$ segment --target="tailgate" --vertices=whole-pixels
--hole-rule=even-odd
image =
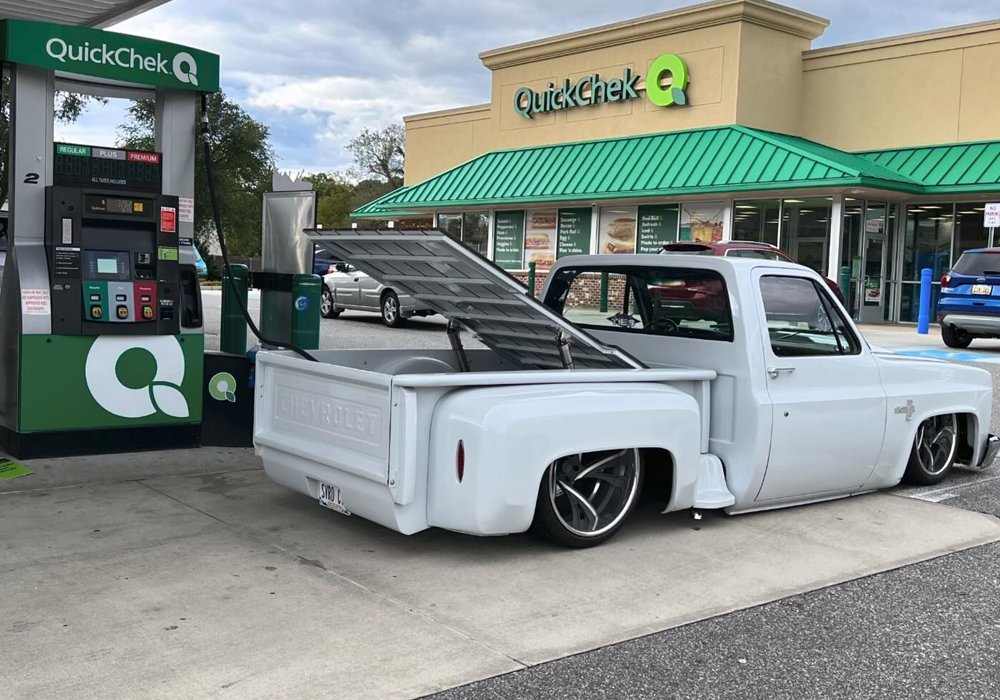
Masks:
[[[284,451],[305,459],[383,483],[388,480],[388,470],[391,376],[318,362],[311,362],[279,352],[261,352],[257,354],[254,444]]]

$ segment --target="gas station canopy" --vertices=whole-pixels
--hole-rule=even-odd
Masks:
[[[23,0],[0,0],[0,18],[15,18],[88,27],[103,28],[166,3],[170,0],[32,0],[28,3]]]

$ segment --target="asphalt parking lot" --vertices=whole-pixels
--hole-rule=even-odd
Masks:
[[[492,678],[432,696],[440,700],[491,698],[741,698],[992,698],[1000,684],[1000,669],[991,650],[1000,648],[1000,617],[995,596],[1000,579],[1000,545],[987,545],[673,629]],[[401,347],[446,347],[441,318],[415,319],[406,327],[392,331],[382,328],[376,315],[346,312],[338,320],[322,320],[322,346],[381,347],[387,339]],[[926,336],[919,336],[912,327],[867,327],[864,332],[872,344],[909,354],[967,361],[993,374],[995,391],[992,432],[1000,432],[1000,341],[978,341],[958,358],[943,346],[935,328]],[[1000,467],[981,472],[961,472],[937,487],[899,487],[896,493],[1000,517]]]
[[[0,588],[0,630],[6,639],[2,697],[18,698],[415,698],[995,698],[1000,621],[995,600],[1000,570],[1000,470],[956,473],[946,484],[733,518],[708,513],[704,522],[643,508],[615,541],[587,552],[558,551],[522,535],[482,540],[435,530],[407,538],[356,518],[337,516],[270,482],[247,450],[77,458],[34,465],[37,474],[0,485]],[[385,329],[376,315],[349,312],[321,323],[321,347],[447,347],[442,319],[414,319],[401,329]],[[935,349],[934,337],[916,338],[911,329],[872,328],[873,343],[906,351]],[[205,294],[207,347],[218,347],[218,294]],[[975,347],[977,364],[991,372],[1000,395],[1000,349]]]

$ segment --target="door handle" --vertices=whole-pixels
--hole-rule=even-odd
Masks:
[[[770,367],[766,370],[771,379],[776,379],[783,372],[791,374],[795,371],[795,367]]]
[[[354,277],[353,280],[354,281],[356,282],[359,281],[360,278],[358,277]]]

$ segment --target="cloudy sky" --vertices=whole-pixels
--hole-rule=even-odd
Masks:
[[[281,170],[330,171],[348,167],[351,158],[343,147],[360,129],[399,120],[404,115],[489,101],[489,74],[476,57],[480,51],[693,4],[694,0],[382,0],[367,2],[355,0],[174,0],[139,17],[126,21],[114,29],[209,50],[221,55],[223,91],[271,129],[271,138]],[[792,0],[795,7],[831,19],[831,27],[813,46],[819,47],[984,20],[1000,18],[1000,0]],[[57,135],[69,141],[106,145],[116,140],[115,126],[122,121],[121,103],[91,112],[73,126],[59,128]]]

